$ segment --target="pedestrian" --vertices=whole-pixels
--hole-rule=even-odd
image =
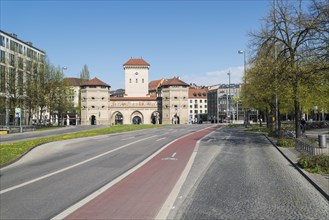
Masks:
[[[301,125],[302,133],[305,133],[306,125],[306,121],[303,117],[301,120]]]

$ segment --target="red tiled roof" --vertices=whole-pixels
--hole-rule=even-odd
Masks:
[[[164,79],[156,80],[149,82],[149,90],[155,90],[161,86],[161,85],[165,79],[163,78]]]
[[[189,85],[181,80],[177,77],[175,77],[171,79],[166,79],[162,84],[162,86],[189,86]]]
[[[71,86],[80,86],[80,78],[75,78],[71,77],[73,78],[65,78],[64,80]]]
[[[82,84],[82,86],[104,86],[111,87],[111,86],[107,84],[95,77],[94,79],[87,81]]]
[[[205,98],[206,100],[207,96],[207,93],[208,89],[206,88],[190,87],[189,90],[189,98]]]
[[[144,60],[140,58],[131,58],[131,59],[127,61],[124,65],[124,66],[128,65],[137,66],[135,65],[140,66],[150,66],[150,64],[149,64]]]

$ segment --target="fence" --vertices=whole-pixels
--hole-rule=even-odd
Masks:
[[[295,149],[300,152],[305,152],[312,155],[327,154],[329,154],[329,149],[327,147],[323,148],[317,147],[309,143],[307,143],[299,139],[296,139],[295,137],[296,144]]]
[[[33,131],[35,130],[35,126],[29,126],[26,125],[22,126],[0,126],[0,131],[4,131],[5,134],[5,132],[10,133],[19,133],[21,131],[21,127],[22,127],[22,131],[25,132],[29,131]]]

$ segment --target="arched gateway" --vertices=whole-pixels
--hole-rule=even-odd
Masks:
[[[96,78],[85,82],[80,86],[81,90],[81,125],[94,124],[101,125],[106,124],[110,125],[129,124],[180,124],[187,123],[188,116],[187,112],[188,108],[188,89],[189,85],[180,80],[177,76],[172,79],[167,79],[152,81],[149,85],[149,71],[150,65],[145,60],[137,58],[132,58],[126,62],[123,66],[125,77],[125,92],[116,96],[110,96],[110,86]],[[173,119],[172,115],[177,115]]]

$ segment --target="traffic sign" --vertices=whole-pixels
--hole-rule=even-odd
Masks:
[[[21,108],[15,108],[15,116],[16,118],[20,118],[21,116]]]

